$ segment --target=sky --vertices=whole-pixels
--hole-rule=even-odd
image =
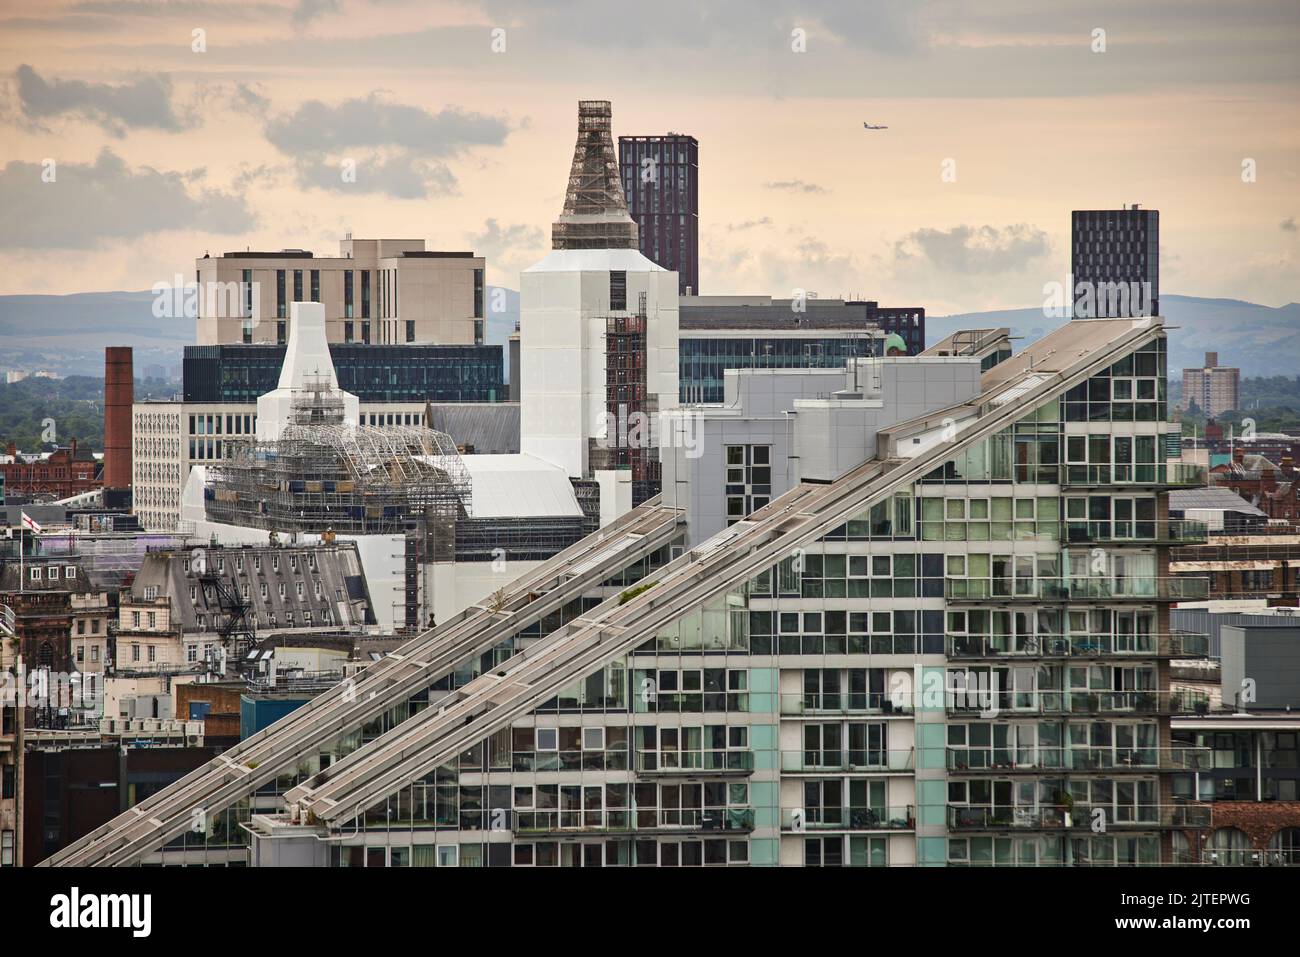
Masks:
[[[700,142],[700,292],[790,296],[795,289],[926,308],[932,315],[1040,305],[1046,283],[1067,281],[1070,211],[1138,203],[1161,211],[1161,293],[1241,299],[1276,306],[1300,300],[1300,5],[1293,0],[978,0],[856,0],[791,3],[774,0],[485,0],[479,3],[399,0],[0,0],[0,295],[138,290],[192,274],[195,257],[229,250],[299,248],[335,255],[341,236],[424,238],[432,249],[470,249],[488,258],[489,282],[518,289],[518,274],[549,249],[550,224],[560,212],[581,99],[611,99],[615,134],[690,133]]]

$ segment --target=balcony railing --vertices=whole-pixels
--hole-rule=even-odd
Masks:
[[[706,774],[729,775],[753,773],[754,767],[754,753],[748,750],[683,750],[677,751],[661,750],[657,751],[641,750],[636,752],[636,769],[638,773],[662,775],[691,774],[699,775]]]
[[[820,774],[851,773],[890,773],[908,772],[915,769],[915,749],[899,749],[895,750],[842,748],[832,749],[781,751],[781,771],[787,773]]]
[[[1093,715],[1116,714],[1178,715],[1205,714],[1209,709],[1209,697],[1205,693],[1183,689],[1174,691],[1138,690],[1104,691],[1084,690],[1062,691],[1010,691],[981,685],[982,676],[973,676],[966,686],[950,683],[946,691],[946,709],[949,714],[958,715],[985,714],[991,711],[1002,717],[1022,715]]]
[[[835,830],[860,831],[885,830],[910,830],[915,828],[914,805],[895,807],[876,806],[854,807],[817,807],[801,809],[783,809],[781,819],[782,830],[789,833]]]
[[[948,658],[988,659],[1009,658],[1070,658],[1139,657],[1180,659],[1207,658],[1209,654],[1208,634],[1189,632],[1174,632],[1166,634],[1092,635],[972,636],[949,635],[945,643]]]
[[[1100,825],[1102,833],[1118,829],[1199,828],[1209,827],[1211,820],[1211,807],[1204,805],[1089,805],[1076,803],[1068,806],[1008,807],[990,807],[948,806],[948,827],[952,830],[1026,829],[1031,830],[1062,829],[1094,829]]]
[[[1149,545],[1198,545],[1208,543],[1208,527],[1206,523],[1194,520],[1169,519],[1142,521],[1112,521],[1068,520],[1061,523],[1061,541],[1066,544]]]
[[[1204,487],[1207,483],[1207,469],[1203,466],[1186,463],[1146,463],[1142,464],[1065,464],[1060,467],[1060,484],[1065,486],[1100,487],[1115,485],[1136,485],[1177,488]]]
[[[1026,601],[1032,602],[1107,601],[1199,601],[1208,599],[1210,581],[1205,577],[1178,576],[1161,578],[1128,578],[1076,577],[1021,579],[985,579],[945,578],[945,597],[952,602]]]
[[[1025,748],[946,748],[947,769],[956,772],[1003,774],[1008,773],[1029,773],[1040,774],[1056,772],[1193,771],[1210,767],[1210,749],[1193,747],[1145,748],[1067,748],[1038,746]]]
[[[911,702],[905,702],[887,692],[836,692],[832,693],[784,693],[780,695],[780,710],[782,715],[788,716],[885,715],[912,714]]]
[[[655,830],[744,832],[753,830],[755,818],[753,807],[728,807],[724,808],[663,808],[513,811],[513,830],[518,834],[543,834],[577,832],[598,833],[626,833]]]

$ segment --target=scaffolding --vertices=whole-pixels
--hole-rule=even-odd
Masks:
[[[630,217],[619,173],[618,160],[612,139],[612,109],[609,100],[579,100],[579,129],[562,214],[553,225],[553,249],[639,249],[638,227]]]
[[[388,534],[422,531],[432,517],[455,520],[471,511],[471,479],[450,436],[422,426],[367,427],[344,422],[343,396],[323,381],[308,381],[291,400],[289,423],[278,440],[232,444],[227,458],[210,468],[210,481],[204,491],[206,513],[214,521],[281,532]]]

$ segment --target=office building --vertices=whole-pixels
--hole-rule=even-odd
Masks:
[[[699,295],[699,185],[698,144],[695,138],[684,134],[671,133],[657,136],[620,136],[618,142],[620,172],[630,216],[638,226],[641,253],[664,268],[678,274],[679,292],[684,296]]]
[[[316,257],[310,250],[288,249],[275,252],[244,251],[196,260],[197,342],[200,346],[239,343],[284,344],[291,303],[318,302],[325,308],[327,338],[330,343],[475,345],[484,342],[484,259],[469,252],[426,251],[424,240],[386,239],[353,239],[350,233],[341,242],[337,257]],[[176,290],[175,296],[184,302],[185,292]]]
[[[503,378],[503,346],[419,344],[383,346],[333,342],[328,346],[341,388],[367,404],[445,402],[489,403],[505,400],[507,391]],[[282,345],[235,345],[185,346],[183,396],[185,403],[255,403],[258,397],[275,389],[287,349]]]
[[[876,302],[812,298],[798,302],[762,296],[683,296],[679,308],[679,396],[682,403],[715,403],[723,401],[724,372],[729,369],[757,369],[844,368],[851,357],[883,354],[883,338],[891,333],[901,335],[908,354],[917,355],[925,348],[924,308],[880,307]]]
[[[1207,418],[1213,418],[1240,407],[1240,372],[1239,368],[1219,366],[1217,352],[1206,352],[1203,368],[1185,368],[1183,372],[1181,397],[1179,407],[1185,410],[1195,405]]]
[[[1136,203],[1119,210],[1075,210],[1072,214],[1072,250],[1071,273],[1074,284],[1074,318],[1136,317],[1159,314],[1159,211],[1142,209]]]
[[[1210,826],[1210,805],[1175,793],[1172,777],[1203,766],[1205,751],[1171,742],[1170,718],[1207,710],[1205,697],[1171,689],[1171,661],[1206,657],[1206,636],[1171,628],[1171,605],[1205,598],[1205,581],[1168,574],[1167,491],[1204,484],[1204,471],[1163,461],[1165,332],[1161,321],[1073,321],[985,371],[981,355],[881,356],[879,384],[862,370],[825,394],[794,398],[790,440],[798,481],[767,504],[696,545],[683,540],[683,515],[663,494],[585,539],[358,674],[351,694],[324,694],[191,780],[183,793],[168,789],[58,853],[52,864],[198,863],[311,864],[322,866],[1095,866],[1169,864]],[[1150,410],[1092,388],[1126,378]],[[221,827],[195,832],[190,810],[199,801]],[[732,377],[825,375],[747,370]],[[232,789],[229,762],[249,770]]]

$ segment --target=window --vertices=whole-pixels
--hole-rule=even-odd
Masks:
[[[5,830],[0,833],[0,866],[14,866],[15,862],[14,857],[15,839],[13,830]]]
[[[604,727],[585,727],[582,732],[583,750],[592,751],[603,751],[605,731]]]
[[[64,578],[69,581],[75,580],[76,576],[76,566],[65,566],[64,571]]]
[[[42,569],[39,567],[32,567],[30,570],[30,579],[33,581],[40,581],[42,578]]]
[[[156,661],[156,646],[151,644],[147,646],[147,660],[152,663]]]
[[[134,662],[140,662],[140,644],[131,644],[131,660]]]
[[[611,311],[623,311],[627,309],[627,276],[626,271],[610,271],[609,295]]]
[[[132,619],[132,628],[139,628],[141,619],[139,611],[134,611],[131,613]]]
[[[538,728],[536,731],[536,749],[539,751],[554,751],[558,750],[558,731],[554,728]]]

